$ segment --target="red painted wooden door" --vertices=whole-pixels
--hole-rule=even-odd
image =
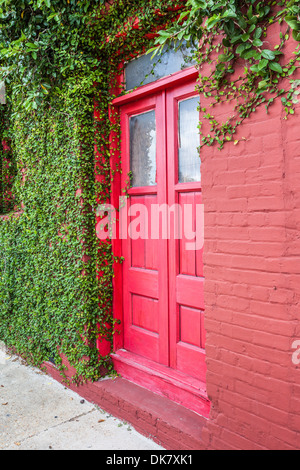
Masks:
[[[130,171],[132,173],[131,188],[128,192],[128,207],[125,212],[125,224],[127,231],[127,237],[124,236],[122,253],[125,259],[123,268],[124,336],[124,348],[139,355],[164,365],[169,365],[168,314],[168,291],[167,240],[158,239],[153,241],[146,232],[151,225],[150,214],[152,204],[164,204],[166,200],[166,155],[165,150],[164,99],[163,94],[121,107],[121,120],[122,142],[121,146],[122,164],[122,188],[128,187]],[[139,227],[133,224],[138,217],[140,221]]]
[[[195,87],[193,83],[179,87],[167,92],[166,112],[167,128],[168,197],[169,206],[176,205],[181,214],[182,228],[181,233],[176,234],[171,225],[169,245],[169,327],[170,349],[170,367],[181,371],[205,382],[205,365],[204,294],[203,261],[203,230],[204,226],[201,186],[200,160],[198,150],[200,145],[199,124],[199,96],[195,95]],[[198,240],[194,236],[195,232],[199,234]]]
[[[205,369],[203,311],[204,313],[202,246],[193,245],[193,236],[199,223],[203,225],[201,206],[200,160],[197,148],[200,144],[198,125],[199,119],[199,97],[195,91],[195,82],[162,91],[148,98],[141,99],[121,107],[121,126],[122,188],[129,187],[125,215],[122,220],[126,235],[122,242],[124,261],[123,272],[124,348],[132,353],[204,381]]]

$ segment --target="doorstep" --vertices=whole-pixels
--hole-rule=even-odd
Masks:
[[[158,395],[121,377],[115,378],[106,378],[99,381],[78,386],[71,384],[68,387],[87,400],[93,403],[114,416],[131,424],[138,432],[151,439],[167,450],[204,450],[205,448],[201,438],[203,429],[207,421],[204,417],[174,402],[169,399]],[[62,383],[62,378],[56,367],[49,363],[45,364],[48,374],[58,381]]]
[[[115,353],[111,355],[115,369],[123,378],[157,394],[167,398],[197,413],[205,418],[209,418],[210,408],[210,402],[207,395],[206,388],[206,384],[199,380],[184,373],[154,362],[125,350],[120,349]]]

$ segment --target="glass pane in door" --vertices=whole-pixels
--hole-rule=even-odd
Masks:
[[[131,182],[133,187],[151,186],[156,185],[156,121],[155,110],[130,117],[130,168],[132,177]]]
[[[179,102],[179,156],[178,154],[179,162],[179,173],[178,177],[179,183],[193,182],[197,182],[201,181],[199,147],[200,146],[199,123],[199,97],[194,97],[189,99]]]

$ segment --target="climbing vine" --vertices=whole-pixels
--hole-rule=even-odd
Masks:
[[[163,47],[180,47],[183,41],[193,49],[199,68],[198,90],[209,104],[201,109],[204,121],[208,122],[210,130],[202,129],[202,145],[218,144],[221,149],[225,142],[234,141],[237,128],[261,105],[270,106],[277,98],[281,99],[287,115],[293,114],[298,92],[300,22],[299,2],[273,2],[225,0],[213,1],[188,0],[177,2],[173,0],[110,0],[0,0],[0,81],[4,80],[7,88],[7,104],[0,107],[1,154],[1,168],[6,158],[11,164],[7,167],[8,179],[1,174],[2,195],[4,181],[13,182],[9,204],[0,208],[2,213],[16,212],[0,219],[0,339],[36,366],[51,358],[62,370],[61,355],[65,355],[76,371],[74,380],[95,380],[112,369],[109,355],[100,358],[96,342],[102,337],[112,345],[114,330],[112,295],[113,291],[113,264],[122,261],[114,256],[109,242],[100,243],[96,236],[97,206],[110,200],[111,180],[120,167],[111,168],[112,148],[118,152],[119,120],[109,118],[112,99],[124,91],[119,79],[123,63],[149,50],[158,61]],[[232,103],[233,111],[227,122],[220,122],[214,114],[213,108],[228,102]],[[278,42],[269,45],[269,28],[277,28]],[[285,46],[291,40],[295,46],[293,57],[285,56]],[[288,86],[279,85],[284,80]]]
[[[281,98],[287,116],[295,113],[294,105],[298,102],[300,80],[296,78],[299,67],[300,55],[300,2],[296,0],[275,2],[271,0],[267,1],[207,0],[187,0],[186,8],[180,15],[177,22],[168,29],[160,32],[151,51],[156,55],[167,45],[174,44],[178,48],[184,42],[194,46],[199,69],[199,93],[209,100],[209,109],[201,107],[203,121],[201,121],[202,146],[218,144],[221,150],[227,141],[233,141],[237,129],[259,106],[264,105],[267,111],[277,98]],[[224,123],[216,118],[212,109],[226,103],[232,103],[232,111],[229,118]],[[286,46],[292,40],[294,45],[294,53],[285,55]],[[209,124],[204,132],[204,121]],[[288,85],[280,85],[287,79]],[[205,69],[210,65],[208,73]]]

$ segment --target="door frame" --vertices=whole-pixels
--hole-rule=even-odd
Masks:
[[[141,357],[137,360],[134,355],[124,350],[123,307],[123,271],[121,263],[115,262],[113,267],[114,271],[113,286],[113,315],[115,323],[113,345],[114,352],[111,356],[116,370],[121,376],[158,394],[168,397],[172,400],[208,418],[210,410],[210,402],[207,395],[206,384],[193,378],[187,381],[183,378],[182,374],[168,367],[157,364],[153,364],[148,360]],[[120,117],[120,110],[122,106],[148,97],[161,91],[197,80],[199,73],[195,66],[189,68],[153,82],[114,99],[109,110],[109,119],[113,129],[117,127]],[[120,166],[120,138],[117,130],[113,130],[109,136],[111,158],[110,162],[112,186],[111,203],[114,207],[119,207],[119,198],[123,195],[122,188],[122,176],[118,170]],[[122,240],[117,237],[112,242],[113,254],[118,258],[122,258]],[[113,96],[119,94],[125,77],[121,74],[118,78],[115,90],[110,90]],[[116,220],[116,233],[119,234],[119,221]]]

